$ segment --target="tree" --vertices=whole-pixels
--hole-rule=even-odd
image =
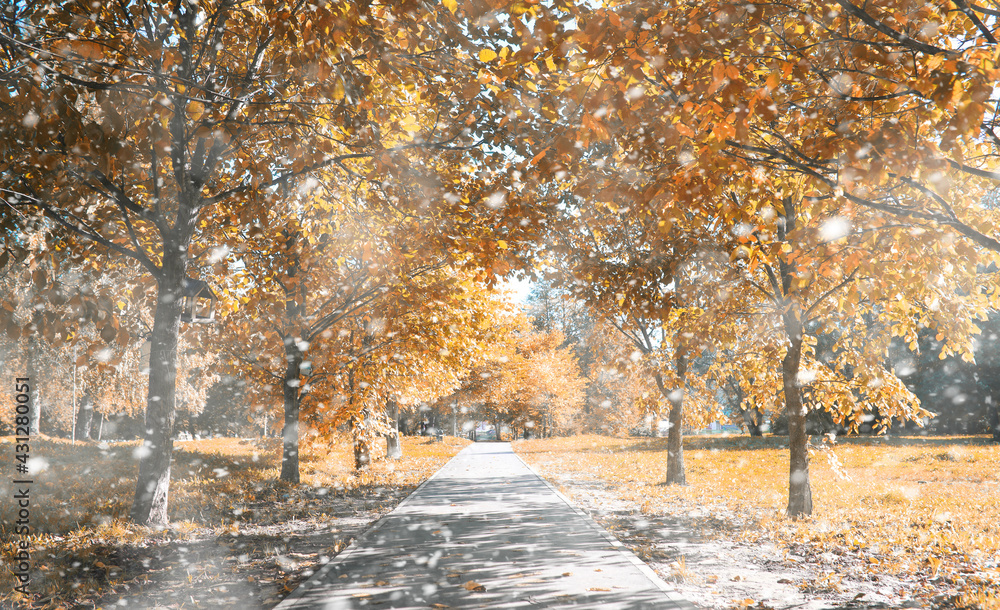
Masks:
[[[715,3],[669,7],[639,2],[607,8],[580,7],[574,18],[578,27],[564,43],[572,76],[552,70],[533,88],[539,91],[542,120],[527,121],[525,143],[538,143],[544,133],[552,145],[531,159],[534,169],[545,190],[566,189],[578,199],[566,202],[567,209],[586,218],[589,209],[627,210],[641,221],[621,230],[622,220],[591,224],[602,233],[649,235],[643,240],[617,238],[617,244],[644,243],[653,255],[677,251],[676,229],[730,255],[757,292],[773,302],[784,334],[775,345],[782,361],[781,390],[792,423],[789,515],[809,513],[806,441],[800,372],[809,322],[824,328],[829,323],[821,313],[834,293],[848,289],[851,316],[869,307],[894,332],[910,335],[918,319],[947,335],[952,349],[969,354],[969,334],[977,330],[971,319],[983,316],[983,301],[955,299],[953,291],[921,286],[922,277],[950,277],[969,295],[968,263],[983,255],[966,242],[954,248],[954,234],[966,235],[985,248],[993,245],[958,216],[906,214],[906,218],[943,224],[948,230],[934,231],[906,220],[895,227],[884,214],[896,214],[918,198],[942,206],[942,196],[912,178],[897,180],[904,169],[911,176],[937,145],[922,137],[919,156],[908,143],[892,148],[907,131],[900,131],[891,80],[878,71],[858,78],[879,81],[886,99],[855,88],[844,94],[830,78],[854,71],[852,53],[830,54],[829,47],[838,48],[842,14],[817,5],[815,19],[806,19],[814,39],[799,36],[796,8],[775,4],[737,6]],[[847,383],[827,395],[824,383],[807,388],[818,404],[838,404],[842,416],[850,420],[851,384],[865,378],[878,385],[887,342],[845,341],[838,345],[839,369]],[[858,237],[893,234],[902,245],[884,257],[877,252],[834,248],[815,248],[823,222],[846,224],[858,231]],[[881,287],[892,284],[926,308],[937,297],[963,313],[955,324],[947,317],[921,311],[901,312],[887,305],[894,295],[885,287],[881,304],[866,300],[849,288],[861,277]],[[629,275],[631,261],[653,262],[651,254],[635,257],[625,246],[605,248],[607,258],[627,272],[618,277],[622,304],[650,281]],[[905,120],[932,120],[931,139],[946,137],[931,102]],[[974,92],[970,103],[953,115],[948,101],[947,121],[983,112]],[[940,159],[933,166],[948,185],[952,164]],[[770,227],[763,244],[753,241],[761,225]],[[877,118],[878,132],[855,116]],[[570,230],[570,237],[582,241],[591,236]],[[775,378],[758,368],[757,381]],[[884,178],[892,177],[894,189],[883,188]],[[936,249],[929,259],[919,255],[929,247]],[[831,367],[816,367],[816,375],[829,373]],[[809,49],[810,58],[800,62],[803,47]],[[663,234],[641,229],[643,221]],[[751,274],[772,272],[758,282]],[[917,413],[896,403],[898,412]],[[892,210],[882,198],[896,198]],[[963,261],[957,275],[951,261]],[[865,363],[863,375],[850,372]],[[830,46],[810,43],[829,39]]]
[[[13,207],[43,211],[52,222],[98,249],[92,251],[100,262],[113,254],[132,259],[145,271],[136,283],[140,290],[156,285],[145,442],[131,516],[136,523],[165,526],[173,429],[181,288],[198,261],[222,241],[219,232],[253,225],[280,192],[310,172],[359,159],[373,161],[366,173],[387,170],[395,149],[469,144],[477,139],[466,130],[477,116],[460,108],[464,96],[447,97],[441,84],[425,79],[426,70],[454,75],[442,66],[462,67],[436,45],[462,35],[449,12],[412,10],[410,5],[296,4],[266,0],[245,4],[226,0],[204,3],[185,1],[91,6],[42,2],[22,4],[5,14],[0,41],[12,69],[4,93],[2,185]],[[378,95],[402,84],[422,84],[420,93],[438,101],[437,109],[448,121],[412,130],[414,123],[396,116],[385,134],[394,97],[377,106]]]
[[[581,374],[575,355],[570,347],[563,347],[566,337],[559,331],[544,333],[530,330],[530,322],[522,315],[508,320],[505,341],[496,343],[480,363],[469,371],[457,392],[446,400],[455,403],[463,403],[465,411],[481,421],[488,421],[494,425],[498,440],[502,440],[502,428],[507,425],[515,435],[529,431],[536,435],[548,436],[570,430],[583,405],[586,381]]]

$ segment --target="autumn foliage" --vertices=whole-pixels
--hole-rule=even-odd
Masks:
[[[103,418],[119,412],[143,424],[131,520],[158,528],[169,524],[170,467],[179,413],[191,422],[212,386],[226,375],[246,383],[244,416],[282,420],[282,480],[300,483],[299,450],[306,429],[331,437],[349,431],[356,468],[370,467],[376,438],[398,439],[399,412],[433,408],[525,436],[592,429],[668,428],[666,483],[685,484],[683,431],[735,415],[754,431],[765,418],[788,422],[787,515],[811,515],[810,417],[846,433],[922,421],[932,413],[902,381],[892,350],[919,351],[921,337],[934,336],[941,358],[975,360],[976,336],[998,305],[998,126],[996,9],[961,2],[872,1],[772,2],[319,2],[179,0],[137,3],[20,2],[0,10],[0,329],[19,353],[5,367],[60,369],[48,392],[64,399],[70,386]],[[499,283],[512,275],[547,282],[586,313],[584,325],[532,328],[496,295]],[[182,323],[183,291],[196,279],[219,295],[215,326]],[[61,429],[79,429],[80,413],[53,413]],[[1000,395],[992,403],[994,438],[1000,440]]]

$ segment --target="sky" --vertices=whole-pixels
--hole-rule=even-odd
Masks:
[[[500,283],[500,287],[505,290],[509,290],[512,294],[513,301],[519,304],[523,304],[526,300],[532,286],[531,280],[525,279],[515,279],[511,278]]]

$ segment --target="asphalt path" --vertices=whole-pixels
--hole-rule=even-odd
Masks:
[[[283,610],[323,609],[330,610],[398,608],[507,608],[694,609],[693,605],[679,597],[653,571],[549,485],[513,453],[509,443],[479,443],[468,446],[398,506],[296,590],[276,608]]]

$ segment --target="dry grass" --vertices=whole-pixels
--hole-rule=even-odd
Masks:
[[[629,439],[587,436],[517,442],[515,450],[544,472],[596,478],[608,484],[621,498],[636,503],[644,513],[667,513],[685,510],[695,504],[712,508],[715,515],[730,515],[727,535],[749,542],[772,540],[800,554],[852,554],[865,558],[872,573],[893,574],[903,572],[954,591],[953,605],[1000,609],[1000,450],[985,437],[843,438],[832,448],[822,445],[814,448],[810,470],[814,504],[814,517],[796,521],[786,518],[788,463],[786,438],[696,437],[685,440],[686,487],[662,485],[666,464],[665,439]],[[718,528],[715,520],[706,529]]]
[[[280,470],[280,440],[222,438],[176,443],[170,493],[171,529],[158,532],[126,522],[134,490],[138,461],[132,456],[139,443],[77,443],[47,437],[32,439],[31,456],[44,460],[31,488],[32,597],[25,599],[13,591],[15,579],[9,566],[16,539],[13,528],[16,511],[11,501],[0,503],[0,542],[5,566],[0,572],[0,607],[16,602],[37,607],[69,606],[141,589],[148,578],[143,569],[157,563],[173,548],[188,541],[224,539],[268,527],[280,541],[282,525],[297,519],[313,520],[319,528],[326,517],[346,510],[385,512],[470,442],[464,439],[446,437],[440,444],[425,438],[402,438],[405,457],[397,462],[376,459],[367,472],[355,473],[350,443],[344,438],[332,443],[313,439],[302,444],[301,485],[295,486],[277,481]],[[0,436],[0,455],[14,456],[13,438]],[[11,476],[0,482],[0,495],[12,497]],[[331,546],[333,554],[347,544],[345,539]],[[203,576],[209,578],[214,566],[206,565]]]

